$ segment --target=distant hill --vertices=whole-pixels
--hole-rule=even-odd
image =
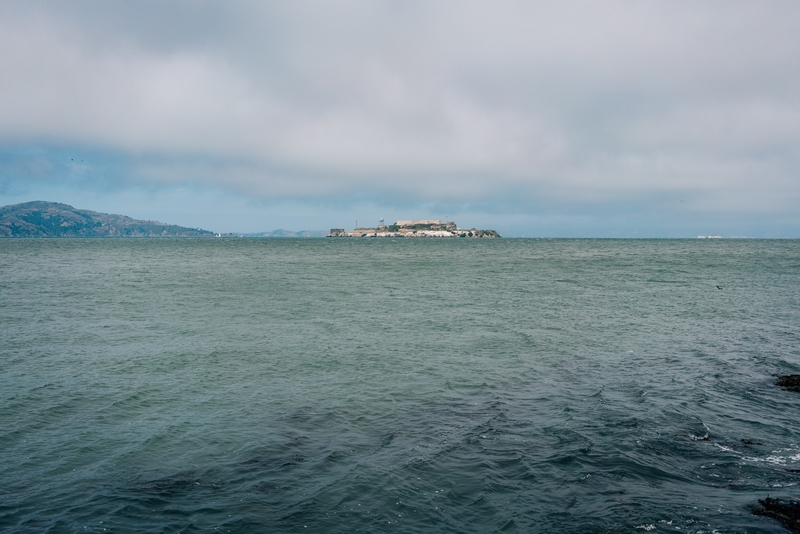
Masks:
[[[101,213],[87,210],[81,210],[65,204],[41,201],[35,201],[0,207],[0,237],[37,237],[41,238],[70,237],[208,237],[216,235],[209,231],[165,224],[160,222],[136,220],[126,216]]]
[[[279,229],[274,231],[240,234],[235,234],[245,237],[281,237],[285,238],[298,237],[323,237],[327,236],[328,232],[323,230],[304,230],[295,232],[289,230]]]

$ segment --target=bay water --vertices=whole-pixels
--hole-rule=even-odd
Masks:
[[[774,375],[800,373],[800,240],[283,239],[120,239],[0,240],[0,530],[4,532],[613,532],[784,533],[773,519],[751,515],[759,498],[800,498],[800,394],[777,388]]]

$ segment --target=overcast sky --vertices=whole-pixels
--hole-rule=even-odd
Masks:
[[[39,199],[217,231],[344,228],[402,218],[453,218],[459,225],[495,228],[508,235],[547,236],[800,236],[800,1],[660,1],[500,2],[331,1],[309,2],[100,1],[0,2],[0,205]]]

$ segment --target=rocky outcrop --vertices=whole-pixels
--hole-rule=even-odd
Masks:
[[[787,390],[796,392],[800,392],[800,375],[795,374],[791,375],[783,375],[777,377],[777,385]]]
[[[760,506],[755,508],[753,512],[756,515],[766,516],[775,519],[784,525],[785,527],[793,532],[800,533],[800,502],[794,501],[783,501],[769,497],[759,501]]]
[[[72,237],[211,237],[216,234],[209,231],[166,224],[161,222],[136,220],[126,216],[108,214],[78,209],[65,204],[41,201],[25,203],[0,207],[0,237],[39,238]]]

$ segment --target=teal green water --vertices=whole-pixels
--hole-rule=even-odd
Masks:
[[[800,241],[652,240],[555,240],[134,239],[128,240],[0,240],[0,531],[17,532],[783,532],[779,523],[750,513],[759,497],[800,497],[800,394],[777,389],[774,374],[800,373]]]

